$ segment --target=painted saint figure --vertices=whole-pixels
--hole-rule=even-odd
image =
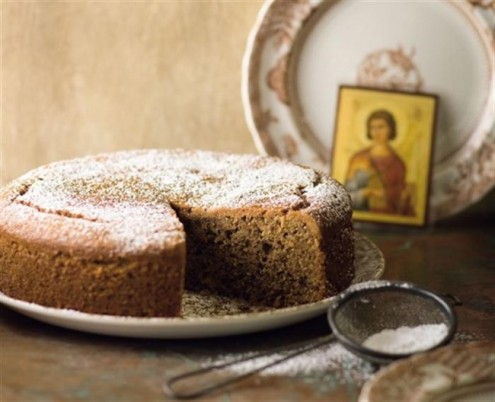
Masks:
[[[415,215],[411,203],[411,197],[407,190],[406,181],[406,166],[402,159],[392,147],[389,141],[396,137],[396,124],[394,116],[386,110],[376,110],[368,117],[366,125],[367,129],[367,136],[372,142],[370,146],[354,154],[350,161],[345,182],[345,186],[351,196],[354,209],[364,211],[393,214],[408,215]]]

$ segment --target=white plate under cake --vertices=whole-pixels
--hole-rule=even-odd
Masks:
[[[170,318],[123,317],[117,316],[91,314],[70,310],[47,307],[14,299],[0,292],[0,303],[20,313],[43,322],[70,329],[99,334],[128,337],[173,339],[200,338],[245,334],[267,330],[301,322],[325,313],[334,298],[332,297],[315,302],[291,307],[279,308],[269,308],[265,306],[252,305],[243,300],[225,297],[203,292],[198,293],[186,291],[182,301],[182,317]],[[355,276],[352,283],[378,279],[384,274],[385,262],[382,254],[374,243],[359,233],[355,233]]]

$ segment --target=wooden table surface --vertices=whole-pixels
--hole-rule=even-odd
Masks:
[[[0,306],[0,339],[1,345],[0,401],[167,401],[161,385],[168,376],[196,367],[225,355],[233,356],[277,346],[290,345],[294,342],[312,340],[327,333],[328,327],[324,315],[293,326],[256,334],[199,340],[157,340],[129,339],[88,334],[54,327],[23,316]],[[464,304],[456,308],[459,320],[458,330],[453,342],[462,343],[483,340],[495,341],[495,229],[487,225],[462,223],[410,231],[361,229],[384,253],[386,261],[385,278],[412,281],[441,293],[450,293],[461,299]],[[345,365],[345,358],[339,368],[332,363],[313,374],[280,371],[270,375],[257,375],[202,400],[218,401],[356,401],[363,383],[373,375],[373,367],[353,356],[353,366]]]

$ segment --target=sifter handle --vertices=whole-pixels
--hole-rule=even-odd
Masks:
[[[175,399],[191,399],[203,396],[214,391],[242,380],[256,373],[285,361],[330,342],[334,340],[334,335],[330,334],[319,338],[317,342],[313,343],[274,361],[239,375],[232,376],[223,381],[217,382],[190,392],[185,392],[174,390],[174,386],[178,383],[203,376],[215,370],[222,369],[233,365],[252,360],[275,353],[281,350],[280,348],[261,352],[251,356],[243,357],[224,363],[215,364],[199,369],[186,372],[170,378],[163,384],[163,390],[166,396]]]

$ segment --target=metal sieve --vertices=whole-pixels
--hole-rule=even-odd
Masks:
[[[249,356],[187,372],[170,378],[165,383],[163,388],[166,396],[177,399],[190,399],[202,396],[246,378],[256,373],[313,349],[337,340],[349,351],[373,363],[384,364],[396,359],[407,357],[419,351],[423,352],[449,343],[455,334],[457,321],[452,305],[461,304],[458,300],[449,295],[442,297],[417,285],[407,282],[383,280],[379,280],[355,284],[334,298],[327,312],[327,318],[331,330],[330,334],[320,338],[316,342],[298,347],[294,352],[242,374],[236,374],[214,382],[210,380],[205,387],[194,387],[194,383],[188,384],[187,379],[204,378],[211,373],[247,361],[263,357],[280,351],[280,349],[274,349]],[[363,342],[369,337],[384,330],[394,330],[401,327],[416,327],[431,324],[445,324],[447,331],[441,338],[437,339],[425,349],[417,350],[407,353],[392,353],[380,351],[363,346]],[[180,389],[174,389],[178,383],[184,383]]]
[[[327,313],[328,321],[334,335],[339,342],[350,351],[369,361],[380,364],[387,363],[393,360],[406,357],[418,351],[430,350],[450,342],[454,335],[457,327],[457,321],[455,313],[451,306],[460,302],[449,295],[442,297],[430,291],[411,283],[398,281],[378,280],[354,285],[339,295],[330,306]],[[434,340],[431,346],[423,350],[417,350],[410,353],[397,353],[383,352],[363,346],[363,342],[371,336],[387,329],[396,329],[402,327],[415,327],[429,324],[445,324],[447,331],[442,338]],[[454,301],[447,302],[447,298]]]

